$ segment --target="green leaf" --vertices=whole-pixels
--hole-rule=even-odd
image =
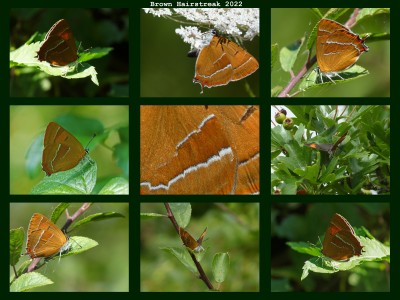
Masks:
[[[125,178],[121,177],[115,177],[108,181],[102,188],[99,192],[100,195],[128,195],[129,193],[129,183]]]
[[[290,105],[286,106],[295,114],[298,128],[294,135],[283,130],[281,126],[276,126],[271,129],[271,161],[273,176],[271,176],[272,192],[277,188],[290,194],[296,193],[296,186],[305,190],[310,194],[358,194],[365,190],[369,190],[372,183],[376,192],[384,194],[390,192],[390,107],[382,105],[354,106],[333,106],[329,105],[317,106],[300,106]],[[318,151],[304,146],[304,143],[315,142],[319,144],[334,144],[347,130],[348,134],[331,157],[327,152]]]
[[[76,62],[66,66],[60,67],[55,67],[51,66],[48,62],[44,61],[40,62],[37,57],[37,53],[42,45],[42,42],[35,42],[37,43],[25,44],[10,53],[10,64],[15,65],[37,67],[44,72],[52,76],[59,76],[68,79],[73,79],[82,78],[90,76],[93,83],[98,85],[97,73],[94,67],[86,63],[82,64],[80,59]],[[88,59],[88,54],[82,55],[87,62]]]
[[[369,74],[367,70],[362,67],[357,65],[353,65],[352,67],[346,70],[340,72],[339,74],[344,80],[337,76],[331,76],[332,80],[336,83],[334,83],[328,78],[322,74],[322,78],[323,82],[320,82],[320,76],[318,75],[316,70],[312,70],[308,75],[304,77],[299,86],[299,89],[305,91],[308,89],[322,87],[326,85],[338,84],[354,80],[365,76]]]
[[[64,202],[63,203],[59,203],[55,209],[53,211],[50,219],[55,225],[56,223],[61,215],[62,215],[65,210],[69,207],[70,203]]]
[[[271,129],[271,142],[272,146],[271,150],[273,151],[280,150],[280,152],[282,147],[283,147],[291,141],[293,140],[293,138],[290,132],[284,129],[283,126],[275,126],[275,127]]]
[[[80,226],[81,226],[87,223],[95,221],[101,221],[110,219],[115,218],[124,218],[124,216],[122,214],[114,212],[106,212],[102,213],[96,213],[88,216],[76,222],[74,222],[72,228],[71,226],[71,231],[74,230]]]
[[[212,264],[212,270],[214,278],[216,282],[221,283],[225,281],[227,274],[229,270],[230,261],[229,254],[227,253],[216,253],[214,256]]]
[[[41,166],[43,148],[44,132],[43,132],[36,138],[35,139],[30,146],[26,154],[25,163],[25,168],[30,178],[33,178],[43,171],[37,166]]]
[[[315,252],[315,247],[309,246],[309,247],[314,249],[308,253],[312,255],[319,257],[317,258],[313,258],[305,262],[303,266],[303,272],[301,280],[305,279],[308,275],[310,271],[318,273],[332,273],[349,270],[367,261],[390,261],[390,248],[384,245],[377,240],[373,239],[366,238],[361,236],[362,237],[358,237],[363,247],[363,251],[361,256],[355,256],[351,257],[348,261],[335,261],[329,258],[323,257],[319,254]],[[302,251],[298,251],[298,249],[292,247],[292,249],[297,251],[303,253],[304,249]]]
[[[65,257],[74,255],[85,252],[94,247],[98,246],[98,242],[92,239],[86,237],[78,236],[74,236],[69,238],[70,247],[68,252],[64,254],[61,255],[62,258]],[[57,257],[56,255],[53,259]]]
[[[20,276],[25,273],[26,273],[28,268],[30,265],[32,261],[29,259],[26,260],[19,264],[17,271],[18,276]]]
[[[358,22],[363,19],[366,18],[374,16],[380,14],[390,14],[390,8],[362,8],[357,16],[356,22]]]
[[[38,277],[24,276],[31,274],[41,274],[33,272],[23,274],[22,273],[25,271],[32,261],[27,259],[20,267],[18,271],[18,274],[22,274],[20,277],[12,281],[10,291],[24,291],[40,286],[45,285],[53,283],[51,282],[49,283],[46,281],[47,277]],[[98,245],[98,243],[90,238],[79,236],[74,236],[69,238],[68,243],[69,247],[67,251],[63,253],[55,255],[52,257],[44,259],[39,267],[51,260],[64,258],[65,257],[74,255],[85,252],[94,247]],[[23,280],[20,279],[23,278]]]
[[[45,263],[52,260],[58,260],[62,258],[82,253],[87,251],[94,247],[98,246],[98,243],[94,240],[86,237],[78,236],[73,236],[68,238],[68,246],[69,246],[68,250],[60,254],[60,253],[57,254],[51,257],[45,259]]]
[[[141,220],[142,219],[147,219],[161,217],[165,217],[163,218],[167,217],[166,215],[155,213],[140,213]]]
[[[172,255],[176,258],[190,271],[195,274],[198,274],[198,271],[186,247],[160,247],[160,249]],[[201,259],[206,251],[204,251],[196,255],[195,253],[195,255],[198,261],[201,261]]]
[[[299,253],[312,255],[313,256],[317,256],[317,257],[321,255],[321,249],[309,243],[303,242],[287,242],[286,244],[292,249],[295,251]]]
[[[271,91],[271,97],[277,97],[279,94],[283,89],[283,87],[281,86],[276,86],[272,88]]]
[[[280,57],[279,55],[281,65],[283,70],[287,72],[290,72],[293,68],[294,63],[296,62],[297,56],[300,50],[302,45],[303,45],[304,39],[299,39],[301,40],[298,40],[292,44],[282,48],[280,52]]]
[[[10,264],[11,266],[16,265],[20,258],[22,252],[24,241],[24,230],[21,226],[20,228],[10,230]]]
[[[325,14],[323,17],[323,18],[327,18],[332,20],[336,20],[337,19],[344,14],[350,9],[348,8],[330,8]]]
[[[189,224],[191,216],[192,209],[191,208],[191,204],[189,203],[169,203],[171,209],[177,222],[180,227],[184,228]]]
[[[23,292],[28,291],[35,288],[51,284],[53,283],[51,280],[39,273],[35,272],[31,272],[22,275],[14,281],[13,282],[10,287],[10,292]]]
[[[84,62],[89,61],[94,59],[98,59],[107,55],[114,49],[110,47],[96,47],[94,48],[90,48],[90,49],[80,53],[78,61],[80,62]]]
[[[90,194],[95,185],[97,177],[97,164],[90,157],[88,153],[79,163],[77,166],[69,170],[55,173],[50,176],[45,176],[42,181],[37,184],[31,191],[32,194]]]

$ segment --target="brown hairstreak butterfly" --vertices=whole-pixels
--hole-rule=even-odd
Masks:
[[[55,122],[48,123],[45,133],[44,140],[44,148],[42,158],[42,168],[48,176],[59,171],[65,171],[74,168],[83,158],[87,153],[79,141],[70,133]]]
[[[210,88],[216,86],[222,86],[227,84],[232,81],[237,81],[246,77],[253,73],[258,69],[259,65],[255,58],[245,50],[234,42],[224,37],[216,35],[216,31],[213,31],[213,36],[209,44],[201,49],[196,61],[194,83],[199,83],[201,86],[201,93],[203,92],[203,88],[206,87]]]
[[[78,58],[77,49],[74,37],[70,27],[66,20],[62,19],[54,24],[50,29],[46,35],[45,39],[38,52],[38,57],[39,61],[45,61],[49,62],[52,66],[64,66],[76,61]]]
[[[257,194],[259,190],[259,106],[223,105],[218,106],[184,105],[160,105],[156,106],[144,105],[140,107],[140,194]]]
[[[366,38],[361,38],[346,27],[332,20],[326,19],[322,19],[318,25],[316,44],[316,55],[320,73],[321,83],[322,81],[322,74],[326,75],[333,83],[335,83],[331,78],[331,76],[337,76],[343,79],[338,73],[351,67],[359,58],[362,53],[368,51],[368,47],[364,43]]]
[[[325,233],[323,244],[322,254],[336,261],[344,261],[349,259],[354,256],[360,256],[363,248],[352,227],[349,223],[344,217],[339,214],[335,213],[332,217]]]
[[[335,144],[321,144],[313,143],[305,144],[305,146],[318,150],[327,152],[331,154],[333,154],[336,150],[340,143],[344,140],[347,135],[348,131],[346,131],[339,139]]]
[[[189,248],[193,251],[197,253],[198,253],[204,250],[204,249],[202,246],[203,239],[206,233],[207,229],[207,226],[205,229],[198,239],[196,240],[184,229],[181,227],[179,227],[179,233],[182,240],[185,246]]]
[[[67,236],[52,222],[48,218],[43,215],[39,213],[35,213],[32,217],[29,224],[27,235],[26,254],[33,258],[43,257],[46,258],[50,257],[68,250],[70,245],[69,244]]]

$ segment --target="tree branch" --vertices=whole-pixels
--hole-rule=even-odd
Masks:
[[[210,290],[215,290],[215,289],[205,273],[200,263],[192,252],[187,249],[200,275],[199,277],[207,286]],[[180,227],[177,223],[172,211],[169,205],[169,203],[164,203],[164,204],[166,208],[168,217],[174,226],[179,236],[179,227]]]

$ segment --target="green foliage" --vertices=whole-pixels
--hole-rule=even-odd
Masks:
[[[124,178],[120,177],[117,177],[110,179],[102,188],[99,192],[99,195],[121,195],[123,194],[128,195],[129,193],[129,182]],[[123,165],[126,166],[126,164]]]
[[[202,268],[215,289],[220,289],[224,291],[258,291],[259,269],[258,227],[259,205],[252,203],[197,204],[183,203],[174,208],[174,216],[179,213],[182,220],[190,220],[186,228],[196,239],[205,227],[208,227],[207,233],[203,241],[203,246],[206,250],[199,253],[195,253],[184,246],[172,223],[165,216],[165,207],[161,204],[148,204],[141,204],[142,217],[141,228],[141,291],[208,291],[207,287],[203,281],[197,279],[200,275],[199,270],[194,263],[192,255],[199,261]],[[227,249],[231,249],[228,256]],[[150,215],[149,211],[154,211]],[[157,272],[152,271],[157,268]],[[195,273],[195,277],[190,275]]]
[[[296,60],[299,52],[303,44],[304,40],[305,39],[301,39],[299,40],[294,42],[293,44],[283,47],[280,52],[280,56],[279,57],[282,69],[286,71],[286,72],[290,72],[291,71]]]
[[[22,275],[12,281],[10,288],[10,291],[17,292],[22,292],[31,290],[38,287],[46,285],[53,284],[53,282],[45,276],[39,273],[35,272],[31,272],[22,274],[26,269],[26,265],[23,263],[17,273]],[[67,253],[55,256],[50,259],[60,259],[64,257],[70,256],[85,252],[99,244],[95,241],[85,237],[74,236],[69,239],[70,247]],[[22,240],[23,243],[23,237]]]
[[[25,44],[10,53],[10,67],[20,66],[21,67],[36,67],[51,76],[59,76],[68,79],[75,79],[88,77],[90,76],[93,83],[99,85],[97,77],[97,73],[94,67],[82,62],[102,57],[108,54],[113,48],[94,48],[85,53],[79,54],[79,58],[76,63],[61,67],[56,67],[52,66],[46,61],[40,61],[36,58],[42,42],[35,42],[37,43]]]
[[[70,203],[65,202],[63,203],[59,203],[55,209],[53,211],[50,219],[55,225],[56,223],[60,217],[68,207],[69,207]]]
[[[169,203],[170,207],[178,224],[180,227],[184,228],[189,224],[191,216],[192,210],[190,203]]]
[[[116,177],[104,178],[99,182],[97,176],[97,163],[93,160],[88,153],[79,163],[79,164],[70,170],[54,173],[50,176],[45,176],[31,191],[32,194],[90,194],[96,193],[105,195],[129,194],[129,184],[128,180],[122,177]],[[78,139],[85,148],[95,132],[96,134],[95,138],[90,142],[88,152],[94,150],[99,143],[105,141],[113,131],[106,130],[101,122],[96,119],[78,116],[71,114],[62,115],[55,119],[56,122],[66,129]],[[128,126],[115,127],[119,137],[119,142],[114,145],[112,149],[112,154],[118,166],[122,169],[125,176],[129,177],[129,130]],[[26,155],[26,171],[32,176],[38,176],[41,165],[43,146],[43,134],[39,134],[32,143]]]
[[[10,265],[15,265],[18,261],[20,257],[21,254],[24,241],[24,232],[22,227],[19,228],[10,230]]]
[[[10,292],[23,292],[31,290],[35,288],[47,285],[53,284],[53,282],[45,276],[39,273],[35,272],[30,272],[32,273],[27,273],[22,275],[14,281],[12,283],[10,287]]]
[[[20,264],[21,256],[21,252],[25,252],[23,245],[25,241],[24,232],[22,228],[10,229],[10,263],[17,274],[17,278],[11,278],[10,283],[10,291],[18,292],[31,290],[35,288],[54,283],[45,276],[38,273],[38,270],[52,260],[60,260],[63,258],[70,256],[75,256],[89,250],[98,245],[98,242],[90,238],[81,236],[75,236],[69,237],[68,242],[69,247],[67,251],[62,253],[59,253],[51,257],[40,260],[36,265],[36,271],[32,272],[26,273],[28,267],[32,262],[32,260],[24,260]],[[85,224],[86,225],[91,222],[108,220],[114,218],[124,218],[124,215],[114,212],[104,212],[89,215],[82,219],[73,223],[70,232]],[[68,207],[69,203],[61,203],[55,207],[52,214],[52,220],[55,222],[59,215]]]
[[[214,278],[214,279],[217,283],[221,283],[224,282],[227,276],[229,269],[230,261],[229,254],[227,253],[216,253],[214,256],[212,266],[212,270]]]
[[[320,77],[317,73],[314,65],[316,61],[315,52],[315,47],[318,23],[323,18],[336,20],[345,15],[350,15],[351,10],[348,8],[332,8],[324,12],[317,8],[309,9],[315,14],[316,18],[311,18],[315,20],[314,24],[308,27],[303,37],[298,37],[287,45],[282,46],[279,51],[278,46],[279,40],[273,38],[271,46],[271,62],[277,61],[277,53],[279,52],[279,56],[280,66],[273,69],[280,71],[279,78],[285,78],[284,71],[288,74],[288,81],[285,89],[286,95],[279,95],[285,97],[288,95],[296,95],[301,92],[301,94],[311,89],[318,89],[317,93],[328,86],[334,86],[338,84],[352,81],[363,77],[369,74],[369,70],[363,67],[355,65],[348,69],[340,72],[340,75],[343,79],[337,76],[332,77],[335,83],[323,76],[323,82],[321,82]],[[390,16],[390,9],[386,8],[363,8],[357,13],[352,25],[358,24],[379,23],[379,15],[385,14]],[[384,31],[380,32],[379,31],[362,35],[362,37],[368,35],[367,43],[377,41],[390,41],[390,34]],[[271,96],[276,97],[284,84],[278,80],[272,82],[271,92]],[[284,13],[282,9],[281,15],[282,19]],[[306,18],[299,18],[300,21]],[[279,36],[279,32],[274,35]],[[271,70],[274,65],[271,64]],[[279,85],[275,84],[279,81]],[[309,53],[309,55],[303,55]]]
[[[198,276],[198,271],[186,247],[160,247],[161,250],[165,251],[173,256],[178,259],[178,261],[184,265],[186,269],[195,274]],[[196,255],[196,259],[201,262],[201,259],[204,255],[205,251],[202,252]]]
[[[115,218],[124,218],[124,216],[122,214],[114,212],[106,212],[104,213],[98,213],[89,215],[82,219],[78,221],[74,222],[71,228],[71,231],[76,229],[81,226],[88,223],[96,221],[101,221],[110,219]]]
[[[285,130],[279,125],[271,129],[271,148],[272,164],[271,190],[280,189],[282,194],[295,194],[300,189],[304,190],[309,194],[360,194],[371,189],[371,184],[380,194],[386,194],[390,192],[390,175],[388,171],[390,167],[390,108],[386,106],[350,106],[346,107],[326,106],[287,106],[296,116],[297,129],[294,134]],[[334,153],[322,152],[303,145],[308,143],[333,144],[347,132],[349,132]],[[317,132],[317,136],[311,138],[312,132]],[[338,110],[344,112],[338,116]]]
[[[32,194],[90,194],[96,184],[97,172],[97,164],[92,160],[88,154],[78,163],[76,167],[66,171],[54,173],[50,176],[45,176],[41,182],[32,189]]]
[[[276,284],[275,280],[281,280],[281,284],[288,280],[288,286],[275,286],[276,291],[328,292],[373,291],[390,291],[390,204],[382,201],[374,203],[353,203],[349,201],[323,201],[329,197],[317,197],[322,200],[317,203],[293,203],[273,203],[271,214],[271,279],[271,287]],[[363,247],[362,256],[355,256],[347,261],[334,261],[322,255],[321,251],[323,236],[331,218],[334,213],[338,213],[345,217],[351,224]]]
[[[373,239],[369,239],[361,236],[359,238],[363,248],[362,256],[353,256],[347,261],[335,261],[329,258],[323,257],[322,254],[315,251],[315,247],[310,245],[308,246],[304,243],[287,243],[292,249],[301,253],[308,253],[318,257],[319,258],[313,258],[305,262],[303,268],[303,273],[300,280],[304,280],[308,276],[310,271],[318,273],[332,273],[349,270],[368,261],[390,261],[390,247],[385,246],[377,240]]]

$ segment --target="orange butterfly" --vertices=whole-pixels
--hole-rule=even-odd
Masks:
[[[207,226],[201,235],[197,240],[197,241],[184,229],[181,226],[179,229],[179,233],[183,242],[185,246],[189,248],[196,253],[198,253],[204,250],[204,249],[202,246],[203,239],[206,233],[207,229]]]

